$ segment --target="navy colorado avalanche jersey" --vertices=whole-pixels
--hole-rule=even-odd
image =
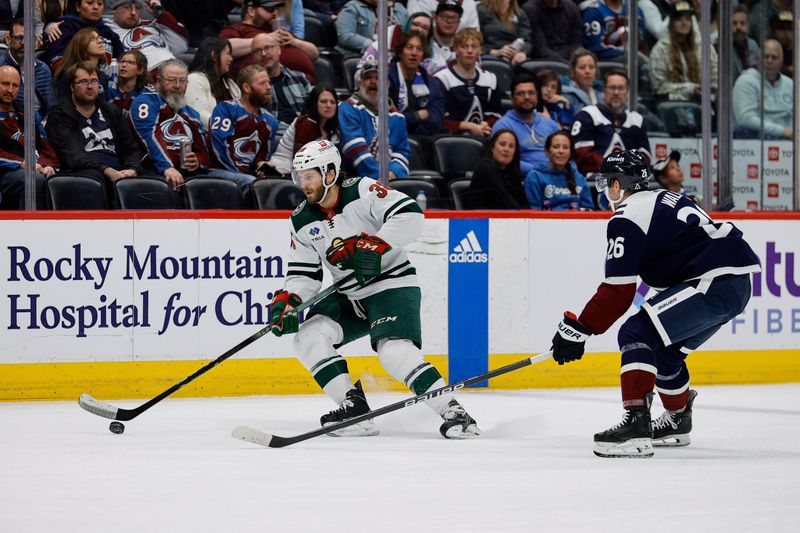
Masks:
[[[744,274],[760,270],[759,259],[742,237],[742,232],[729,222],[715,223],[704,211],[685,196],[667,191],[644,191],[632,195],[616,210],[607,227],[608,248],[605,269],[606,277],[605,282],[612,285],[635,284],[637,275],[650,286],[656,289],[663,289],[684,281],[700,278],[711,278],[727,274]]]

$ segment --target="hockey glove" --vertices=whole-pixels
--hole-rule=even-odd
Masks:
[[[576,316],[570,312],[565,312],[563,318],[558,325],[558,329],[552,341],[552,346],[553,358],[559,365],[581,359],[585,348],[585,343],[592,334],[585,326],[578,321]]]
[[[289,334],[298,332],[299,328],[299,317],[293,310],[302,303],[302,299],[296,294],[282,290],[278,290],[275,294],[271,304],[271,330],[274,335],[279,337],[284,334]]]
[[[356,245],[361,236],[353,236],[345,239],[338,238],[334,239],[331,245],[326,251],[326,258],[329,263],[341,270],[353,270],[355,267],[355,259]]]
[[[381,261],[384,254],[391,250],[391,246],[385,241],[379,237],[369,235],[362,233],[356,245],[355,260],[355,273],[357,281],[360,285],[364,285],[370,280],[381,274]]]

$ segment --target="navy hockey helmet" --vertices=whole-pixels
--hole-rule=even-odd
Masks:
[[[647,190],[652,175],[649,165],[639,150],[627,150],[614,153],[606,157],[600,167],[600,175],[596,182],[597,192],[603,192],[610,186],[613,181],[618,181],[622,190],[631,193]]]

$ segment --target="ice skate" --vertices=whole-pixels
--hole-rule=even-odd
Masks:
[[[605,431],[594,435],[594,454],[601,457],[621,457],[644,458],[653,456],[652,434],[650,412],[653,393],[648,393],[645,398],[646,405],[627,409],[621,422]]]
[[[445,422],[440,427],[440,432],[445,438],[452,439],[465,439],[477,437],[481,432],[477,427],[475,421],[456,400],[451,400],[445,412],[441,415]]]
[[[681,412],[664,411],[659,418],[652,421],[651,425],[653,432],[652,445],[656,447],[679,447],[689,445],[691,441],[690,434],[692,427],[692,408],[693,402],[698,393],[690,388],[685,409]]]
[[[336,409],[321,417],[320,422],[324,428],[369,412],[370,410],[365,395],[359,381],[355,383],[355,388],[348,391],[345,398],[338,409]],[[379,433],[377,427],[371,418],[362,422],[328,433],[328,435],[333,436],[351,437],[356,436],[373,436]]]

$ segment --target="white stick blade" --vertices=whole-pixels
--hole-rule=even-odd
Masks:
[[[234,438],[261,446],[268,447],[272,439],[272,435],[247,426],[238,426],[232,431],[231,436]]]
[[[113,420],[116,419],[118,408],[114,407],[108,403],[100,401],[87,394],[81,394],[78,401],[81,408],[93,414]]]

